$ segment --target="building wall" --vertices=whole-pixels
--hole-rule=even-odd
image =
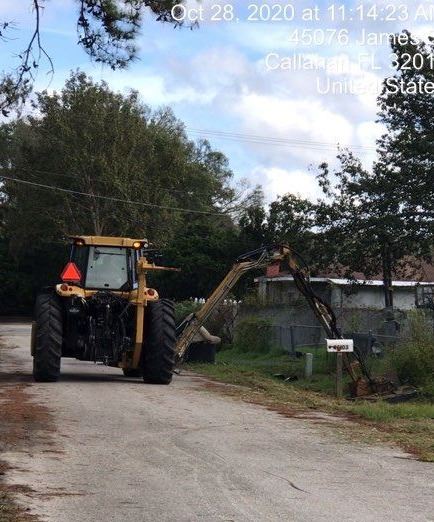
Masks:
[[[311,336],[316,334],[324,339],[325,335],[311,330],[312,326],[321,326],[312,310],[304,302],[304,307],[300,304],[295,305],[289,304],[257,306],[244,304],[241,306],[237,320],[241,320],[247,317],[255,317],[268,320],[271,325],[276,328],[286,328],[290,326],[296,326],[296,337],[300,344],[312,344]],[[354,309],[334,307],[338,326],[343,332],[367,332],[372,331],[377,334],[384,335],[392,335],[390,331],[384,310],[361,308]],[[404,336],[408,335],[408,312],[403,310],[395,310],[395,318],[400,326],[400,335]]]
[[[371,330],[380,335],[391,335],[390,330],[391,323],[387,319],[384,309],[384,298],[382,286],[359,287],[356,292],[348,296],[344,291],[345,287],[321,282],[313,282],[315,292],[331,305],[336,315],[339,327],[345,332],[367,332]],[[308,338],[311,334],[310,327],[319,324],[313,312],[308,306],[306,301],[297,290],[293,281],[270,281],[260,280],[258,284],[258,305],[248,306],[244,304],[241,308],[240,318],[247,316],[254,316],[268,319],[274,327],[286,328],[291,325],[297,325],[299,335],[303,334]],[[408,311],[415,308],[415,287],[398,287],[394,289],[395,307],[395,318],[400,326],[400,333],[403,337],[408,334]]]
[[[384,310],[384,298],[383,287],[379,286],[360,286],[348,295],[348,287],[319,282],[313,282],[313,287],[316,293],[323,299],[331,303],[332,307],[340,309],[363,309]],[[303,304],[304,300],[298,291],[293,281],[272,281],[260,280],[258,284],[258,297],[261,303],[266,304],[270,306],[288,304],[292,305]],[[407,311],[415,308],[416,302],[415,287],[396,287],[394,290],[394,307],[399,310]]]
[[[260,280],[258,284],[258,297],[261,303],[272,306],[277,305],[289,304],[296,305],[298,304],[305,305],[305,300],[296,287],[295,283],[292,281],[272,281]],[[323,299],[329,302],[331,298],[331,290],[330,285],[323,283],[316,283],[314,288],[316,293]]]
[[[348,309],[367,309],[365,308],[380,310],[384,309],[384,296],[383,287],[376,286],[364,287],[359,287],[355,293],[348,295],[345,292],[346,287],[334,285],[331,291],[331,303],[332,307],[336,307]],[[409,310],[414,309],[416,300],[414,287],[396,287],[394,290],[394,307],[399,310]]]

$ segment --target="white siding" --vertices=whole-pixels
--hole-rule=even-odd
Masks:
[[[367,308],[380,310],[384,308],[384,296],[383,287],[375,286],[367,286],[358,288],[356,293],[345,295],[345,287],[333,285],[332,292],[332,299],[331,303],[333,307],[338,307],[356,309],[360,309]],[[394,307],[403,310],[410,310],[415,308],[415,287],[395,287],[393,292],[394,296]]]

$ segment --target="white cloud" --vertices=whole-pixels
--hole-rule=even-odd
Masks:
[[[366,147],[373,147],[376,141],[386,129],[383,126],[373,121],[365,121],[358,125],[356,130],[358,141],[360,145]]]
[[[352,125],[340,114],[332,112],[323,105],[319,100],[299,99],[292,100],[277,96],[264,95],[253,93],[247,93],[242,96],[237,110],[248,127],[252,126],[268,135],[269,132],[276,133],[281,136],[292,137],[296,135],[301,138],[305,135],[309,135],[312,140],[331,142],[349,142],[352,136]]]
[[[189,68],[192,79],[204,86],[210,86],[222,88],[235,84],[249,76],[252,67],[244,55],[240,52],[230,47],[212,47],[197,55],[191,60],[191,64]]]
[[[386,130],[384,126],[374,121],[367,121],[358,125],[356,129],[357,140],[360,146],[374,148],[377,140]],[[362,161],[364,168],[369,169],[371,168],[373,163],[377,158],[377,154],[375,150],[367,150],[360,154],[358,154]]]
[[[337,143],[344,145],[352,142],[353,134],[353,125],[343,116],[326,108],[319,100],[302,98],[293,100],[279,96],[263,95],[255,93],[246,93],[234,103],[233,110],[241,119],[243,132],[260,136],[268,136],[288,140],[296,140],[296,144],[278,146],[270,144],[253,144],[249,146],[251,151],[255,151],[262,163],[286,165],[290,162],[295,166],[305,168],[312,163],[318,163],[330,156],[335,156],[337,151]],[[320,145],[311,144],[312,140]]]
[[[262,166],[256,168],[252,173],[252,178],[263,186],[264,192],[268,202],[275,200],[277,196],[281,196],[285,194],[290,193],[315,201],[323,195],[313,174],[300,170],[288,170],[278,167],[266,167]]]
[[[106,69],[97,71],[87,67],[83,69],[96,80],[104,80],[108,82],[113,89],[121,92],[125,92],[130,89],[137,90],[141,95],[145,103],[155,107],[163,105],[167,105],[185,103],[202,105],[206,105],[210,103],[215,95],[214,89],[197,89],[192,85],[182,82],[175,84],[162,74],[158,75],[146,69],[140,72],[113,72]]]

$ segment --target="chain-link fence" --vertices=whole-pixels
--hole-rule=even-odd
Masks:
[[[301,348],[318,348],[325,347],[326,341],[326,335],[322,327],[318,326],[305,325],[297,324],[298,325],[278,326],[270,326],[270,333],[273,345],[293,355]],[[373,331],[365,332],[343,332],[343,336],[353,339],[358,348],[363,356],[374,355],[381,356],[388,347],[394,346],[406,339],[398,335],[386,335],[377,333]]]

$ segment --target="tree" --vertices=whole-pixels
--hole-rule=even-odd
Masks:
[[[423,231],[433,226],[434,218],[434,124],[431,116],[434,110],[434,96],[432,87],[434,80],[434,70],[431,66],[434,49],[434,39],[430,37],[429,44],[415,38],[407,30],[400,36],[407,36],[402,39],[393,39],[391,45],[395,58],[396,71],[392,77],[386,79],[379,100],[379,121],[388,129],[378,142],[378,160],[375,166],[376,179],[383,184],[387,185],[387,189],[399,204],[399,212],[419,225]],[[399,89],[391,88],[399,85]]]
[[[147,237],[158,248],[168,248],[174,254],[173,265],[202,250],[208,245],[198,238],[201,233],[211,245],[209,257],[196,255],[196,262],[190,263],[183,275],[195,283],[199,272],[208,285],[215,284],[219,271],[213,269],[213,263],[221,265],[225,256],[233,255],[226,248],[234,226],[226,207],[233,208],[235,192],[230,185],[232,174],[225,156],[211,148],[208,142],[193,143],[187,139],[183,125],[168,108],[154,112],[140,102],[135,92],[125,96],[112,92],[105,83],[95,83],[82,72],[71,74],[60,94],[39,93],[35,107],[38,116],[1,126],[0,139],[5,145],[0,158],[0,174],[3,179],[1,212],[2,218],[1,233],[20,269],[24,260],[39,255],[39,265],[44,258],[44,265],[57,266],[56,273],[45,273],[46,283],[58,275],[59,264],[48,262],[52,258],[59,259],[58,253],[65,248],[60,239],[68,234],[123,235],[134,237]],[[215,254],[221,248],[220,261]]]
[[[391,77],[384,80],[383,89],[378,101],[379,107],[379,120],[388,129],[378,142],[378,158],[370,172],[363,168],[360,161],[350,151],[341,151],[339,155],[340,168],[331,175],[328,165],[324,162],[320,167],[319,179],[328,201],[321,203],[318,209],[318,225],[323,232],[325,244],[323,251],[329,254],[323,258],[326,263],[340,264],[346,272],[361,271],[368,277],[381,273],[383,277],[386,307],[393,307],[392,277],[398,275],[401,267],[418,259],[429,259],[434,237],[434,124],[431,117],[434,107],[434,95],[428,87],[434,79],[434,72],[430,65],[434,47],[432,37],[428,44],[416,39],[405,30],[401,35],[392,38],[391,43],[396,71]],[[333,188],[331,180],[334,175],[337,181]]]
[[[290,193],[277,197],[277,199],[266,206],[262,189],[257,187],[248,203],[245,207],[239,220],[240,232],[240,241],[244,243],[246,250],[252,250],[264,245],[279,243],[288,243],[296,250],[304,253],[309,252],[308,257],[310,257],[312,241],[315,239],[312,231],[315,221],[315,205],[310,201]]]
[[[165,249],[163,260],[181,269],[180,273],[162,273],[153,275],[152,279],[161,293],[176,299],[187,299],[193,297],[206,298],[226,274],[236,258],[242,251],[239,244],[238,230],[229,216],[202,216],[194,215],[184,222]]]
[[[258,248],[271,242],[271,238],[269,236],[267,226],[267,213],[262,188],[257,186],[254,191],[250,200],[241,213],[239,221],[240,233],[240,243],[244,252],[250,251]]]
[[[51,238],[76,230],[82,230],[92,234],[144,234],[151,231],[151,239],[163,244],[169,237],[174,223],[182,221],[183,210],[192,209],[192,213],[218,213],[224,202],[232,197],[233,191],[228,184],[232,175],[224,155],[212,150],[206,140],[195,144],[187,139],[181,122],[177,120],[168,108],[152,113],[149,108],[141,104],[135,91],[126,96],[112,92],[105,83],[95,83],[83,73],[79,72],[71,75],[61,93],[49,94],[45,92],[38,95],[35,107],[39,117],[30,117],[28,123],[20,122],[15,125],[15,132],[10,149],[8,177],[18,178],[22,183],[5,179],[5,190],[9,198],[9,212],[18,233],[27,239],[44,228]],[[21,222],[17,217],[20,212],[31,218],[29,223]],[[39,187],[35,184],[53,186],[59,190]],[[37,201],[32,197],[36,189],[38,194]]]
[[[320,165],[319,180],[327,199],[318,204],[316,217],[316,225],[321,234],[317,237],[320,241],[321,260],[324,267],[332,267],[341,271],[344,276],[351,278],[354,272],[360,272],[369,278],[381,273],[384,284],[385,308],[393,308],[392,278],[398,274],[402,264],[412,256],[421,257],[428,254],[432,237],[426,227],[421,227],[419,222],[401,211],[400,202],[395,199],[395,192],[388,179],[376,175],[376,170],[370,173],[363,168],[360,161],[349,151],[342,151],[339,155],[340,167],[331,174],[327,164]],[[335,186],[331,182],[331,178],[337,179]]]
[[[127,67],[129,63],[137,57],[137,47],[135,43],[144,19],[144,13],[148,10],[154,15],[157,21],[171,23],[176,27],[183,25],[172,17],[174,5],[182,3],[176,0],[75,0],[78,8],[78,16],[75,22],[78,35],[78,43],[90,57],[94,61],[108,66],[113,69],[121,69]],[[32,89],[34,75],[40,66],[43,59],[47,61],[52,74],[54,70],[54,65],[50,57],[49,50],[44,47],[41,36],[41,11],[47,7],[45,0],[27,0],[33,9],[34,17],[34,27],[29,41],[18,57],[19,63],[15,70],[11,72],[7,72],[0,76],[0,109],[4,116],[8,115],[11,108],[15,108],[26,100]],[[9,40],[10,29],[14,27],[14,22],[10,20],[2,20],[0,24],[0,40],[3,44]]]
[[[238,245],[240,249],[240,253],[255,250],[262,246],[285,243],[291,246],[296,253],[301,255],[302,259],[310,264],[315,261],[315,257],[318,253],[315,248],[316,237],[313,231],[315,206],[312,202],[290,193],[280,196],[268,205],[265,204],[263,191],[261,187],[257,187],[242,212],[239,222],[239,234]],[[249,286],[249,281],[246,277],[240,287],[245,294]],[[258,269],[251,276],[263,275],[263,269]],[[281,266],[281,270],[287,270],[286,266]]]
[[[308,200],[290,193],[280,196],[276,201],[270,203],[267,228],[268,230],[268,235],[274,243],[287,243],[309,261],[314,261],[315,257],[315,233],[312,231],[315,224],[315,204]]]

